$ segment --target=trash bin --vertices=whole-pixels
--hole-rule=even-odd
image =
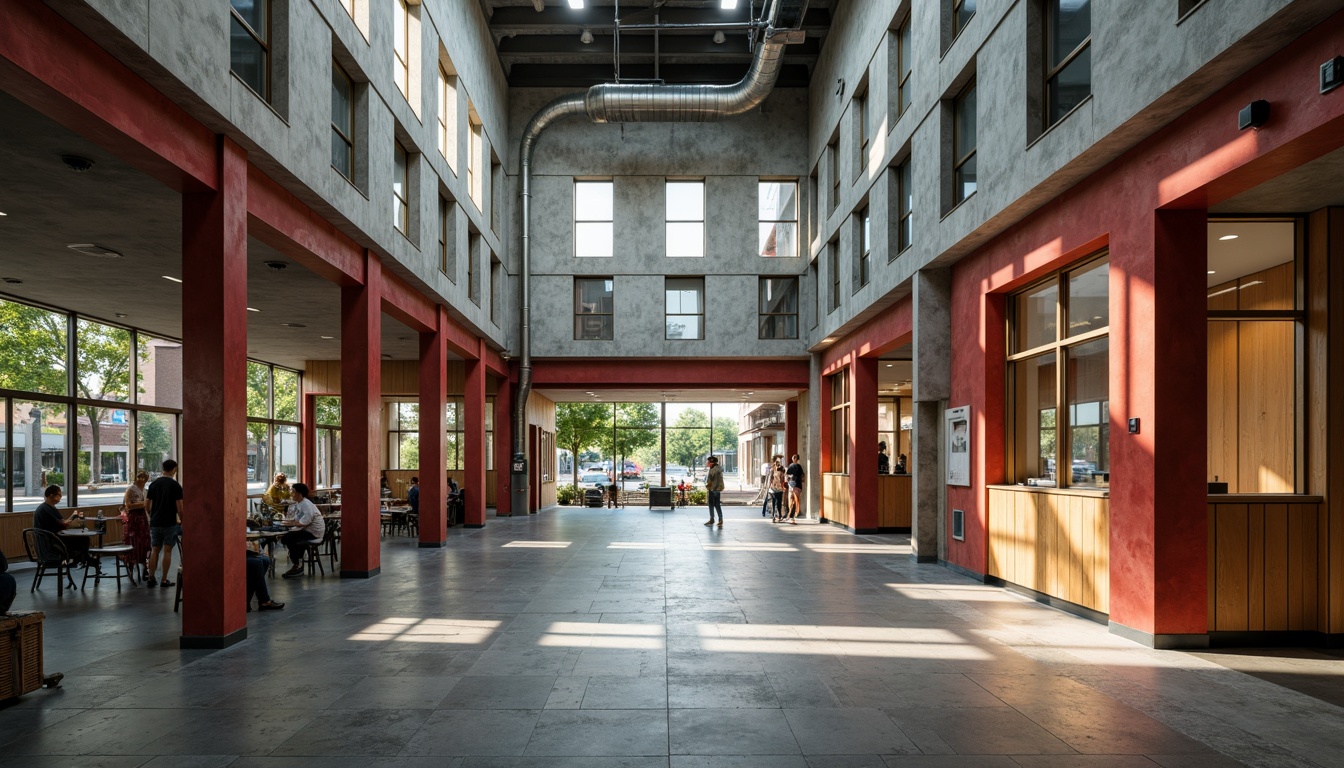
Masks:
[[[651,511],[657,508],[670,510],[674,509],[674,505],[673,488],[669,486],[650,486],[648,490],[649,492],[649,501],[648,506]]]
[[[598,488],[589,488],[584,490],[584,507],[603,507],[605,498],[603,489]]]

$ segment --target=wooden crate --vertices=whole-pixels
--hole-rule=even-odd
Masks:
[[[46,614],[40,612],[16,612],[0,617],[0,699],[14,698],[41,688],[43,683],[43,622]]]

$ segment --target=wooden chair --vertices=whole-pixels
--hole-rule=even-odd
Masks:
[[[62,596],[66,580],[72,589],[78,589],[73,579],[72,571],[73,563],[66,547],[55,534],[41,529],[29,528],[22,531],[26,554],[29,560],[37,565],[35,576],[29,593],[34,592],[49,571],[54,570],[58,578],[58,597]]]

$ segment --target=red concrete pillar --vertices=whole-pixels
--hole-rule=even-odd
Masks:
[[[785,402],[785,442],[784,459],[786,467],[794,454],[798,454],[799,437],[798,432],[798,402],[796,398]]]
[[[465,525],[469,528],[482,528],[485,522],[486,455],[485,446],[486,364],[478,355],[477,359],[465,361],[464,426],[464,479],[460,487],[467,491],[465,499]]]
[[[342,335],[341,341],[342,451],[342,511],[341,578],[367,578],[379,574],[380,567],[379,471],[382,463],[381,350],[381,263],[375,254],[366,250],[364,284],[341,287]]]
[[[443,329],[448,320],[445,308],[439,306],[437,313],[437,328],[433,331],[419,333],[420,348],[419,371],[420,461],[419,465],[420,495],[419,546],[423,548],[436,548],[445,546],[447,537],[446,434],[445,404],[446,400],[447,356]]]
[[[300,401],[301,413],[300,420],[302,424],[301,431],[301,440],[300,475],[301,481],[313,488],[317,488],[316,453],[316,427],[315,408],[316,396],[304,393]]]
[[[496,391],[493,417],[494,459],[496,482],[496,517],[512,516],[512,505],[510,477],[510,467],[512,435],[511,400],[512,382],[505,376],[499,380]]]
[[[852,526],[856,533],[875,533],[878,528],[877,494],[878,412],[877,394],[878,388],[878,360],[874,358],[857,358],[849,368],[850,404],[848,416],[851,441],[849,447],[849,484]]]
[[[1206,311],[1207,213],[1202,211],[1156,211],[1150,227],[1136,226],[1112,243],[1110,278],[1110,395],[1111,399],[1110,576],[1110,618],[1113,631],[1145,644],[1166,648],[1207,645],[1207,568],[1206,409],[1199,405],[1207,398],[1207,328]],[[1127,431],[1130,418],[1139,418],[1137,434]]]
[[[229,138],[217,137],[218,189],[188,191],[183,196],[182,277],[186,293],[182,305],[183,370],[183,429],[181,462],[185,483],[183,523],[186,556],[182,565],[186,597],[182,607],[182,648],[222,648],[246,638],[245,597],[246,432],[247,282],[247,153]]]

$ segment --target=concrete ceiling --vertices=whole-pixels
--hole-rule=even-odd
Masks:
[[[1234,213],[1257,214],[1280,213],[1305,213],[1329,206],[1344,206],[1344,149],[1339,149],[1264,183],[1211,208],[1211,213]]]
[[[134,327],[164,338],[182,339],[181,312],[184,293],[191,287],[167,280],[163,276],[182,277],[180,195],[0,91],[0,164],[4,171],[0,197],[0,279],[0,295],[71,311],[107,322]],[[305,359],[339,359],[339,287],[295,264],[258,241],[248,239],[248,306],[261,311],[248,313],[248,352],[255,359],[302,369]],[[382,337],[384,358],[418,359],[418,339],[410,329],[384,314]],[[115,257],[88,256],[66,247],[71,244],[94,244],[121,254]],[[67,154],[93,161],[85,172],[72,171],[62,159]],[[283,272],[267,268],[266,261],[287,262]],[[304,328],[286,327],[282,323],[303,324]]]
[[[722,10],[717,0],[586,0],[584,9],[571,9],[565,0],[480,0],[504,71],[511,87],[560,87],[585,88],[595,84],[615,81],[614,22],[618,5],[622,24],[653,23],[674,24],[701,24],[745,22],[761,12],[762,0],[739,0],[737,10]],[[621,80],[650,80],[656,76],[666,83],[733,83],[745,75],[751,59],[746,30],[724,30],[724,43],[713,42],[714,28],[658,31],[656,57],[653,31],[622,29],[619,39]],[[830,24],[833,0],[787,0],[789,10],[801,15],[806,41],[787,46],[779,87],[806,87]],[[593,35],[590,43],[581,42],[585,30]]]

